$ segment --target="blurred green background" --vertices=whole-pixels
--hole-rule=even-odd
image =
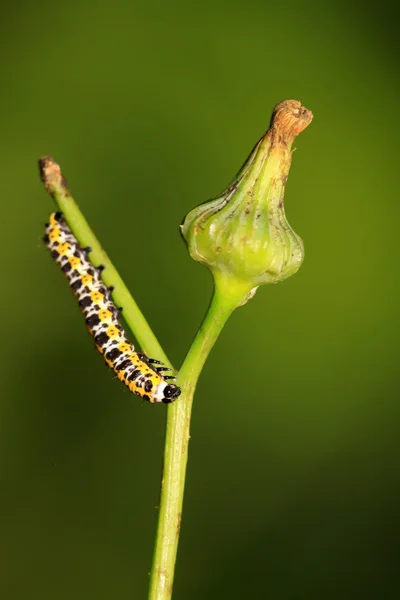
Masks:
[[[177,226],[192,207],[220,192],[232,178],[268,125],[274,104],[294,97],[315,113],[312,125],[298,138],[286,195],[287,218],[306,243],[306,261],[296,276],[278,285],[264,288],[229,321],[202,374],[195,401],[186,498],[173,599],[385,599],[398,597],[400,417],[398,403],[398,224],[396,115],[398,106],[395,27],[390,3],[282,2],[207,0],[203,3],[85,2],[9,4],[1,22],[1,241],[3,282],[0,432],[0,596],[5,599],[145,599],[155,530],[166,409],[136,400],[111,376],[94,350],[70,291],[42,244],[43,225],[54,206],[38,181],[37,158],[51,153],[61,165],[74,196],[175,364],[179,366],[209,302],[212,287],[210,274],[188,257]],[[147,278],[137,256],[145,257],[158,276]]]

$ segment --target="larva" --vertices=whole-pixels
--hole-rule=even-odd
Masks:
[[[162,375],[167,368],[160,362],[135,351],[134,347],[127,339],[119,320],[119,312],[111,298],[112,287],[107,289],[101,278],[102,267],[94,267],[87,258],[91,248],[83,249],[65,222],[61,212],[51,213],[43,241],[50,250],[52,258],[56,261],[67,278],[74,293],[78,300],[79,306],[85,317],[86,324],[98,350],[103,356],[106,362],[114,371],[120,380],[135,394],[152,403],[172,403],[181,393],[180,387],[165,380],[174,378]]]

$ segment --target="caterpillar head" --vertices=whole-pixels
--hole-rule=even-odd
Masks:
[[[166,404],[172,403],[175,400],[180,396],[181,392],[181,390],[177,385],[173,384],[167,384],[163,391],[163,395],[162,402]]]

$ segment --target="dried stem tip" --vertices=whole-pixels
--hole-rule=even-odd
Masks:
[[[48,193],[53,196],[56,192],[61,192],[63,196],[68,196],[69,192],[66,181],[61,172],[60,166],[55,162],[51,156],[44,156],[39,159],[39,170],[41,179]]]
[[[272,116],[270,128],[273,137],[275,135],[279,136],[280,141],[290,145],[296,136],[304,130],[311,122],[313,118],[313,113],[301,105],[301,102],[294,100],[287,100],[278,104],[275,108]]]

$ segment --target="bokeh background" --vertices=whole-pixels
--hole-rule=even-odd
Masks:
[[[37,158],[50,153],[61,164],[73,194],[175,364],[180,365],[207,306],[212,288],[210,273],[189,258],[177,227],[189,209],[223,190],[267,127],[274,104],[294,97],[314,112],[314,122],[298,139],[286,193],[288,220],[305,241],[306,261],[297,275],[283,283],[260,289],[252,301],[233,315],[205,367],[195,400],[187,487],[174,594],[176,600],[267,598],[282,600],[388,599],[398,597],[400,413],[398,402],[398,200],[397,171],[398,93],[395,18],[390,4],[327,1],[270,3],[253,0],[207,0],[201,3],[175,2],[25,2],[8,4],[1,21],[0,167],[2,286],[1,396],[0,417],[0,596],[6,600],[36,599],[122,600],[146,598],[158,502],[166,407],[143,404],[128,393],[103,366],[86,331],[72,294],[41,243],[43,225],[54,206],[38,181]],[[150,267],[157,277],[143,276]]]

